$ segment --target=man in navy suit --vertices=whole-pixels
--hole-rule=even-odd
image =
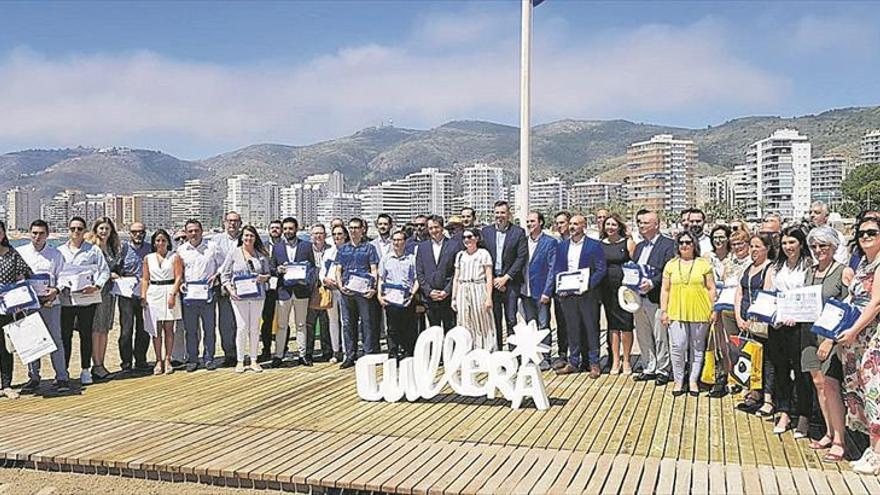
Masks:
[[[456,316],[451,306],[452,283],[455,267],[455,256],[462,249],[462,245],[451,239],[446,238],[444,234],[444,218],[438,215],[431,215],[427,221],[429,239],[419,244],[416,253],[416,272],[423,303],[426,305],[427,318],[431,326],[441,326],[447,332],[456,325]]]
[[[599,301],[598,288],[606,272],[606,259],[600,243],[586,236],[586,218],[581,215],[574,215],[570,221],[570,238],[560,243],[557,249],[554,274],[589,268],[589,281],[587,290],[583,293],[570,295],[560,294],[560,301],[568,327],[569,353],[568,363],[557,370],[557,374],[563,375],[574,373],[589,366],[590,378],[597,379],[600,375]]]
[[[676,242],[660,234],[658,217],[656,213],[648,210],[641,210],[636,215],[638,230],[643,240],[637,244],[633,258],[638,264],[650,266],[655,272],[649,280],[643,281],[640,291],[642,298],[640,307],[634,315],[635,331],[641,354],[642,372],[634,376],[634,380],[639,381],[655,380],[658,387],[668,383],[671,367],[668,332],[662,324],[659,312],[659,304],[663,270],[667,262],[676,256]]]
[[[494,204],[495,224],[482,228],[482,238],[493,261],[493,308],[496,331],[497,349],[502,350],[503,343],[502,321],[506,322],[507,332],[511,332],[516,323],[516,315],[521,286],[523,282],[523,272],[528,260],[528,248],[524,228],[511,224],[509,205],[506,201],[500,200]]]
[[[527,322],[535,320],[539,329],[550,329],[550,304],[554,291],[554,276],[556,253],[558,241],[543,232],[545,219],[542,213],[533,211],[528,214],[526,222],[528,233],[527,245],[528,251],[528,261],[521,294],[521,301],[524,318]],[[549,360],[546,356],[538,367],[543,371],[550,369]],[[549,346],[551,342],[551,337],[549,333],[543,342]]]
[[[272,360],[272,367],[280,367],[287,345],[290,314],[293,309],[300,363],[306,366],[312,366],[312,353],[314,349],[314,332],[307,336],[306,327],[310,297],[313,292],[316,272],[313,249],[310,242],[297,238],[298,222],[294,217],[287,217],[282,222],[282,237],[273,245],[270,261],[272,275],[278,277],[276,310],[278,326],[275,339],[275,354]],[[307,277],[303,282],[285,281],[284,277],[289,263],[305,263],[307,267]]]

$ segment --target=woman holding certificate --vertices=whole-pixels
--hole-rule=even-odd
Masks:
[[[184,272],[183,260],[171,249],[171,237],[165,230],[159,229],[152,235],[151,242],[153,252],[144,257],[144,263],[141,287],[141,296],[145,309],[145,317],[149,322],[145,327],[153,330],[153,340],[156,357],[154,375],[171,374],[174,370],[171,363],[171,356],[173,351],[175,322],[182,318],[180,293]],[[163,359],[162,343],[163,337],[165,342],[165,351]]]
[[[801,348],[800,361],[802,371],[810,374],[816,391],[816,397],[824,418],[826,427],[826,435],[817,441],[811,441],[810,447],[816,450],[829,449],[822,459],[827,462],[837,462],[844,459],[845,447],[845,413],[841,399],[842,366],[834,347],[835,343],[832,339],[819,337],[811,331],[812,323],[800,323],[799,327]],[[834,256],[840,241],[836,232],[828,226],[814,228],[807,236],[807,243],[817,263],[807,270],[804,282],[806,286],[818,285],[822,286],[822,297],[824,301],[831,299],[843,301],[849,296],[848,287],[854,276],[853,270],[835,260]]]
[[[92,330],[92,366],[91,371],[93,378],[101,380],[109,378],[110,374],[104,365],[109,331],[113,325],[116,302],[116,297],[111,291],[113,283],[107,282],[101,292],[102,302],[97,305]],[[103,217],[95,221],[87,239],[100,249],[105,258],[112,279],[118,278],[125,255],[117,232],[111,218]]]
[[[496,332],[492,310],[493,265],[489,252],[480,247],[480,230],[475,228],[463,230],[462,239],[465,249],[456,255],[452,294],[452,309],[456,312],[458,325],[468,329],[471,333],[475,348],[493,351],[496,345]]]
[[[860,309],[861,315],[852,327],[840,333],[837,339],[837,351],[843,366],[844,400],[847,407],[847,422],[849,427],[869,435],[870,445],[858,461],[852,464],[852,469],[857,473],[880,475],[880,335],[878,329],[880,306],[880,283],[876,283],[880,266],[880,221],[877,217],[866,217],[856,224],[855,237],[864,255],[858,266],[852,283],[849,289],[853,305]]]
[[[702,368],[709,325],[713,318],[713,304],[716,294],[715,279],[712,266],[708,259],[700,257],[698,241],[688,230],[677,235],[678,256],[667,262],[664,269],[660,300],[661,323],[669,329],[670,347],[674,383],[673,396],[680,396],[689,390],[692,396],[697,396],[699,392],[699,380]],[[689,366],[690,374],[688,388],[684,382],[685,364]]]
[[[265,291],[264,286],[269,278],[270,266],[267,252],[255,228],[251,226],[247,226],[242,229],[238,242],[238,247],[229,252],[221,268],[221,282],[229,292],[236,320],[236,337],[237,363],[235,371],[242,374],[244,370],[245,345],[249,343],[250,370],[261,373],[262,369],[258,362],[258,347],[260,340],[260,322]]]
[[[780,415],[773,431],[776,434],[782,434],[790,428],[792,415],[798,415],[798,423],[794,438],[805,438],[809,432],[809,421],[812,410],[812,388],[801,372],[800,359],[800,336],[795,319],[782,313],[781,308],[773,327],[769,330],[768,339],[765,350],[774,367],[775,377],[773,395],[776,399],[776,411]],[[805,235],[798,225],[783,230],[781,241],[781,250],[768,273],[764,288],[784,293],[803,288],[807,270],[813,263],[808,249]],[[797,400],[795,403],[795,387]]]
[[[633,331],[634,327],[633,314],[623,309],[619,302],[618,293],[624,281],[624,274],[623,265],[632,260],[636,245],[626,232],[626,224],[618,214],[613,213],[604,220],[601,245],[605,255],[607,264],[607,270],[600,291],[601,303],[605,310],[612,361],[610,374],[615,375],[620,373],[622,366],[623,373],[627,375],[631,374],[631,360],[630,355],[633,343]]]
[[[31,269],[22,257],[11,245],[6,234],[6,224],[0,220],[0,286],[14,283],[31,277],[32,273]],[[6,397],[12,399],[18,398],[19,394],[12,389],[14,357],[8,350],[6,346],[6,338],[0,335],[0,393]],[[0,329],[13,321],[13,315],[0,315]]]

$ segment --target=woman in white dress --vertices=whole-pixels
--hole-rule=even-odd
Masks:
[[[459,252],[456,256],[455,271],[453,280],[452,307],[457,314],[457,325],[467,328],[473,336],[474,348],[485,349],[491,351],[495,350],[496,344],[494,321],[492,310],[493,265],[489,252],[480,247],[480,231],[476,229],[466,229],[461,236],[466,250]]]
[[[144,306],[147,331],[152,330],[152,334],[156,359],[154,374],[171,374],[174,370],[171,363],[174,341],[174,322],[181,319],[180,287],[182,283],[184,270],[182,260],[171,248],[171,237],[165,230],[159,229],[152,235],[151,244],[154,252],[147,255],[144,260],[144,267],[141,288],[141,295]],[[165,352],[163,356],[162,344],[163,336],[165,343]]]

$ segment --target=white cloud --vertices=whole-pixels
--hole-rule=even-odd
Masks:
[[[93,54],[51,59],[26,50],[16,50],[0,61],[0,143],[37,143],[41,146],[142,143],[154,138],[153,148],[168,149],[169,136],[191,149],[222,151],[243,143],[272,141],[303,144],[318,139],[331,138],[389,118],[412,125],[431,126],[456,118],[506,119],[518,114],[518,29],[507,29],[503,37],[499,25],[510,21],[476,17],[458,26],[448,18],[421,22],[405,45],[392,47],[373,44],[348,48],[298,66],[259,63],[247,68],[175,60],[147,51],[130,54]],[[790,90],[788,80],[755,67],[734,55],[728,42],[714,27],[699,23],[686,29],[655,25],[599,37],[585,44],[573,34],[554,32],[552,37],[536,37],[534,92],[535,115],[541,119],[623,116],[633,113],[691,110],[716,105],[755,105],[778,99]],[[440,50],[441,44],[468,40],[467,49]],[[187,154],[187,150],[173,149],[169,151]],[[435,44],[425,48],[426,39]]]

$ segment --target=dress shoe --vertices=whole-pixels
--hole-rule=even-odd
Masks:
[[[668,376],[664,374],[658,374],[657,376],[656,374],[655,385],[658,386],[665,386],[670,380]]]
[[[40,379],[32,378],[27,381],[21,388],[20,390],[22,394],[27,394],[36,392],[39,388],[40,383]]]
[[[274,368],[281,368],[282,366],[282,359],[277,357],[273,357],[271,360],[271,367]]]
[[[351,359],[345,359],[340,366],[340,369],[346,369],[351,368],[355,366],[355,361]]]
[[[558,358],[552,363],[552,367],[554,370],[558,370],[564,368],[568,363],[564,360],[560,358]]]
[[[190,372],[195,372],[198,368],[198,363],[188,363],[186,366],[186,371],[192,373]]]
[[[592,365],[590,368],[589,378],[593,379],[597,379],[600,377],[601,373],[600,367],[596,365]]]
[[[216,370],[216,364],[212,360],[210,361],[206,361],[205,364],[205,369],[209,371],[213,371]]]
[[[557,375],[564,375],[573,374],[578,372],[578,369],[569,363],[566,363],[562,368],[556,369],[556,370]]]
[[[682,389],[680,390],[673,390],[672,392],[672,396],[675,397],[679,397],[687,393],[687,391],[686,389]]]
[[[298,359],[301,365],[310,367],[314,365],[314,363],[311,357],[307,356],[302,356]]]
[[[637,382],[648,381],[652,381],[656,379],[656,375],[652,374],[641,373],[639,374],[633,375],[633,380]]]
[[[689,393],[690,396],[693,397],[698,397],[699,395],[699,391],[695,390],[691,390]]]

